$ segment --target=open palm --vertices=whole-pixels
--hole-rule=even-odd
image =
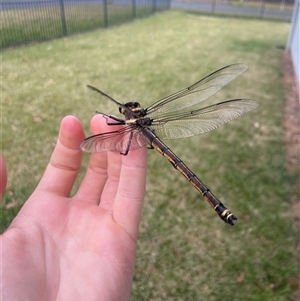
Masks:
[[[142,149],[131,152],[126,156],[115,153],[92,154],[86,174],[75,196],[69,197],[73,185],[81,165],[82,154],[79,148],[80,143],[84,138],[84,133],[80,123],[75,117],[69,116],[62,120],[58,141],[46,171],[36,189],[24,205],[10,226],[1,237],[2,249],[2,260],[3,300],[125,300],[129,299],[133,277],[138,229],[145,190],[146,166],[146,150]],[[98,114],[91,120],[92,133],[108,131],[104,119]]]

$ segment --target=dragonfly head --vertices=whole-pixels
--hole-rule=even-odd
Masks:
[[[131,111],[136,112],[134,111],[139,111],[141,107],[139,103],[134,101],[132,102],[128,102],[124,104],[125,105],[121,107],[120,105],[119,110],[119,112],[123,114],[124,116],[126,112],[127,112],[129,111],[125,109],[127,108]]]

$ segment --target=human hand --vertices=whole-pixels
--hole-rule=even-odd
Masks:
[[[130,152],[126,157],[112,152],[92,154],[86,174],[77,192],[73,197],[69,196],[81,164],[82,153],[78,147],[84,138],[84,133],[80,123],[75,117],[69,116],[62,120],[57,144],[44,174],[36,189],[26,202],[10,226],[1,237],[2,249],[2,262],[3,300],[90,300],[129,300],[135,263],[135,258],[138,230],[145,190],[146,168],[146,148]],[[101,115],[97,115],[90,121],[93,134],[110,131]]]

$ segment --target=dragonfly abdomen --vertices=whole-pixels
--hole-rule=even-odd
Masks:
[[[211,192],[200,180],[182,161],[148,128],[142,129],[143,135],[147,137],[152,147],[155,149],[169,161],[173,167],[179,171],[196,189],[204,196],[209,203],[214,209],[222,220],[229,224],[233,225],[237,222],[237,218],[214,196]]]

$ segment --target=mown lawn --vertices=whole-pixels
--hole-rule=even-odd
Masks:
[[[121,26],[4,51],[2,55],[2,150],[8,166],[9,182],[2,209],[1,227],[3,232],[23,203],[32,192],[43,172],[55,144],[60,121],[65,115],[72,114],[81,119],[89,136],[89,121],[95,110],[117,115],[117,108],[86,88],[87,84],[94,85],[121,102],[136,100],[147,106],[164,96],[183,88],[223,66],[238,62],[248,64],[249,70],[213,98],[214,102],[239,97],[255,99],[260,105],[258,109],[216,130],[198,137],[166,142],[193,171],[239,218],[238,224],[232,227],[222,222],[202,197],[168,162],[155,151],[149,151],[147,191],[140,230],[137,264],[131,300],[273,300],[291,301],[297,274],[295,241],[296,233],[291,215],[290,183],[296,180],[286,171],[282,123],[282,111],[285,103],[281,80],[281,65],[282,47],[286,44],[289,28],[288,23],[251,19],[217,18],[175,11],[171,11]],[[90,157],[86,154],[79,180]]]

